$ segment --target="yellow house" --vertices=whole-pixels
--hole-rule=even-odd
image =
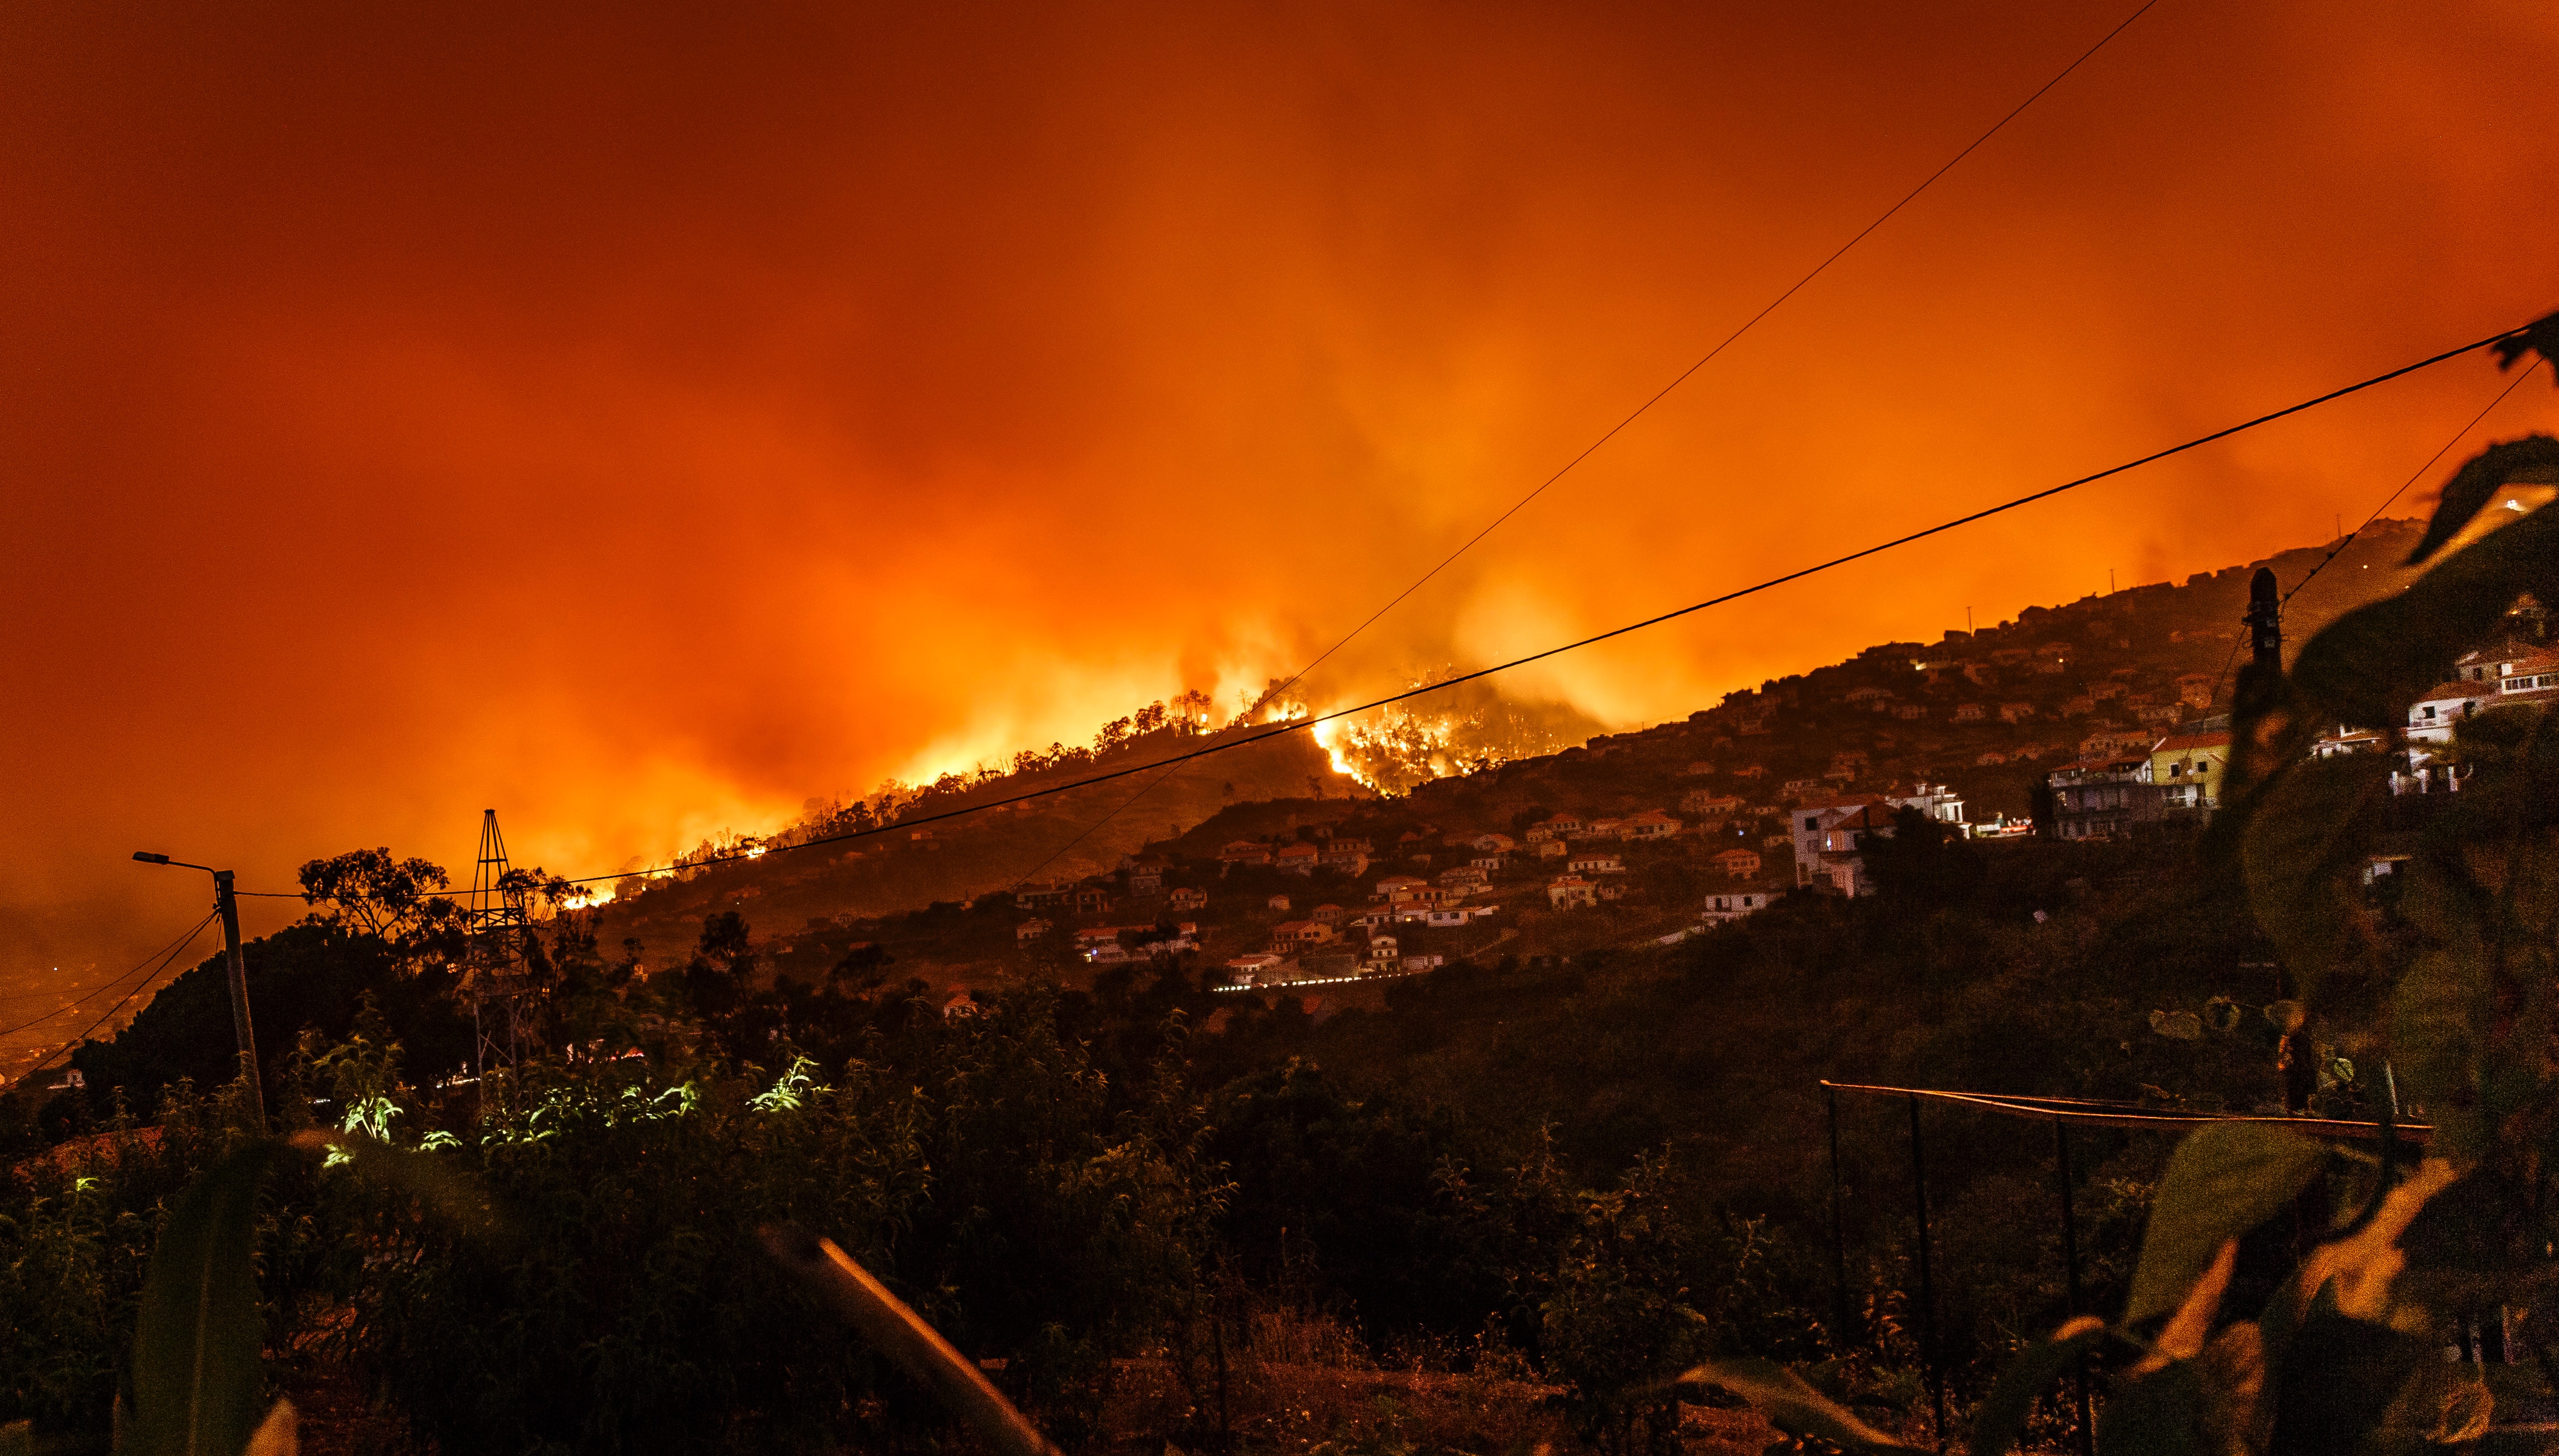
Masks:
[[[2227,731],[2183,733],[2165,738],[2152,749],[2149,766],[2151,783],[2162,787],[2161,804],[2167,809],[2201,809],[2217,807],[2232,739]]]

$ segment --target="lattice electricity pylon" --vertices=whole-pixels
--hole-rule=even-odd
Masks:
[[[525,888],[508,882],[511,868],[494,808],[485,812],[474,880],[467,907],[468,944],[463,988],[474,1012],[476,1073],[485,1079],[494,1068],[513,1068],[523,1057],[529,985],[525,949],[530,931]]]

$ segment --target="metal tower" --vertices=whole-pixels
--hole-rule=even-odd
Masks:
[[[528,978],[524,947],[530,932],[526,888],[510,881],[511,868],[495,809],[486,809],[473,882],[467,908],[468,943],[463,989],[474,1011],[476,1072],[484,1078],[494,1069],[514,1067],[524,1054]]]

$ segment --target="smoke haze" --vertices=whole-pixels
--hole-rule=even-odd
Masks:
[[[0,436],[10,781],[0,861],[0,994],[93,984],[201,915],[202,882],[125,862],[135,847],[239,867],[244,884],[283,890],[304,858],[381,843],[466,869],[481,807],[498,807],[520,861],[592,873],[793,814],[805,800],[1045,746],[1191,686],[1231,706],[1317,655],[1673,376],[2114,25],[2131,5],[817,8],[264,6],[223,14],[29,0],[0,16]],[[2157,448],[2525,320],[2555,305],[2559,33],[2544,5],[2212,7],[2166,1],[1752,334],[1311,676],[1298,693],[1321,708],[1654,613]],[[1506,679],[1507,701],[1612,726],[1683,713],[1768,674],[2100,590],[2257,558],[2357,521],[2503,384],[2475,358],[2089,491]],[[2559,394],[2534,381],[2482,434],[2559,425]],[[263,901],[252,934],[300,909]]]

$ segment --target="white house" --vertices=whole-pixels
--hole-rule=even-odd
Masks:
[[[1772,898],[1772,892],[1764,886],[1731,891],[1709,896],[1701,917],[1707,924],[1718,924],[1738,920],[1765,908]]]

